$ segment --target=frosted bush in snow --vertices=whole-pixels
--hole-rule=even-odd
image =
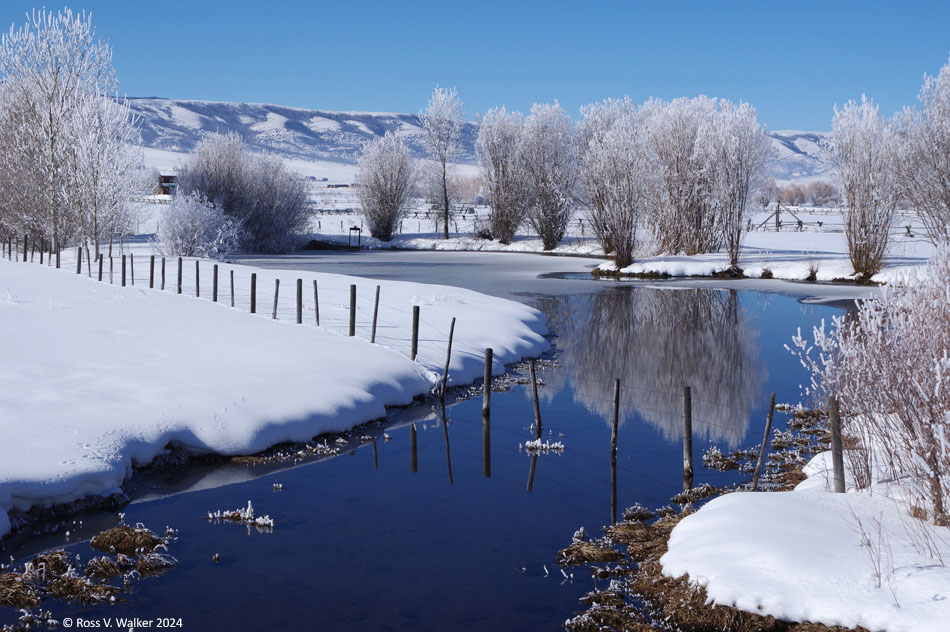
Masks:
[[[637,231],[648,211],[655,205],[657,196],[654,163],[648,140],[645,117],[628,99],[623,101],[608,100],[603,103],[583,108],[585,137],[585,150],[581,171],[584,187],[591,202],[591,222],[605,250],[614,252],[616,266],[621,269],[632,264],[637,244]]]
[[[427,105],[419,114],[420,123],[425,133],[424,137],[431,158],[429,182],[434,184],[434,188],[437,192],[436,203],[442,215],[445,240],[449,237],[449,222],[452,197],[452,181],[449,171],[449,163],[458,155],[461,139],[463,108],[455,88],[448,90],[436,86]]]
[[[866,281],[881,269],[886,252],[891,228],[900,193],[895,169],[896,137],[894,127],[885,122],[874,103],[863,96],[861,102],[850,101],[840,110],[836,108],[833,120],[830,147],[838,181],[845,200],[845,230],[851,263],[855,274]]]
[[[563,238],[572,213],[577,175],[577,164],[572,119],[556,101],[554,104],[535,104],[525,122],[520,155],[528,175],[532,197],[528,220],[541,239],[544,250],[553,250]]]
[[[924,223],[928,238],[934,243],[950,239],[950,61],[941,68],[937,77],[925,76],[924,84],[918,97],[919,109],[906,108],[898,118],[900,138],[900,157],[896,163],[905,195]]]
[[[409,149],[401,139],[390,132],[386,132],[385,136],[369,141],[364,147],[358,164],[359,168],[355,183],[364,214],[372,237],[385,241],[390,241],[399,222],[407,212],[414,181],[414,169]]]
[[[920,515],[926,514],[937,524],[947,524],[950,495],[950,288],[950,246],[940,247],[929,269],[892,286],[884,287],[880,298],[860,301],[856,315],[836,317],[829,328],[816,328],[811,342],[800,334],[793,339],[794,351],[813,375],[809,391],[825,402],[830,394],[838,398],[846,433],[860,440],[859,449],[847,451],[854,456],[860,483],[868,483],[870,470],[882,470],[893,477]]]
[[[171,204],[162,209],[158,227],[158,237],[163,253],[172,255],[218,258],[236,251],[241,237],[241,227],[239,222],[227,217],[221,209],[195,193],[176,195]]]
[[[736,105],[728,101],[720,101],[712,130],[708,136],[711,147],[712,200],[719,210],[719,216],[722,223],[722,239],[730,259],[730,265],[737,269],[739,262],[739,253],[743,238],[749,205],[756,187],[764,184],[767,163],[772,153],[771,142],[763,127],[758,123],[755,109],[746,103]]]
[[[657,205],[650,219],[661,253],[690,255],[716,251],[723,243],[722,224],[718,207],[712,200],[713,175],[711,167],[712,155],[709,137],[714,125],[717,107],[716,100],[703,96],[693,98],[680,98],[667,103],[652,99],[643,106],[650,115],[649,131],[650,145],[657,161],[658,174],[661,181],[661,204]]]
[[[240,136],[232,132],[226,135],[212,134],[199,142],[190,160],[180,170],[177,181],[180,193],[197,193],[213,203],[232,219],[242,224],[241,249],[248,252],[276,253],[285,252],[293,248],[298,235],[308,227],[310,215],[307,187],[303,178],[287,169],[282,160],[276,157],[252,153]]]
[[[477,157],[487,186],[492,211],[489,220],[490,234],[504,244],[509,244],[524,221],[530,200],[529,182],[519,154],[519,150],[524,132],[524,120],[520,112],[509,112],[503,107],[490,109],[480,120],[476,148]]]
[[[118,84],[112,66],[112,47],[97,38],[89,15],[65,9],[55,13],[42,9],[28,14],[26,24],[3,35],[0,45],[0,89],[3,105],[0,115],[0,168],[6,188],[0,210],[0,222],[7,232],[27,232],[51,240],[53,248],[59,248],[79,233],[83,222],[78,212],[87,213],[90,194],[121,198],[125,189],[115,172],[129,169],[129,160],[114,160],[111,151],[126,140],[126,129],[118,131],[110,125],[97,129],[95,117],[86,116],[102,103],[102,95],[112,94]],[[98,110],[97,115],[107,115],[99,122],[129,124],[127,115],[112,119],[108,107]],[[103,178],[94,183],[89,182],[97,171]]]

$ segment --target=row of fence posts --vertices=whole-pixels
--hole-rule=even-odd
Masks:
[[[44,255],[46,255],[47,265],[52,265],[55,253],[55,267],[60,269],[60,253],[57,249],[54,254],[52,243],[47,244],[44,239],[40,239],[38,245],[36,239],[30,242],[28,235],[24,235],[23,241],[22,262],[27,263],[33,263],[38,252],[39,256],[39,263],[44,265]],[[12,261],[17,262],[21,261],[18,241],[9,237],[2,246],[2,255]]]
[[[121,259],[121,285],[126,286],[128,280],[135,286],[134,254],[122,254]],[[410,358],[415,361],[418,350],[418,339],[420,315],[420,306],[413,306]],[[356,306],[357,286],[351,283],[350,290],[348,336],[353,337],[356,333]],[[303,324],[303,279],[297,278],[296,283],[296,324]],[[377,330],[381,286],[376,285],[370,343],[375,343]],[[252,272],[250,282],[250,313],[255,314],[257,310],[257,274]],[[212,273],[212,302],[219,302],[219,274],[218,265],[214,263]],[[177,257],[176,294],[183,294],[183,257]],[[313,290],[316,326],[320,326],[318,281],[313,279]],[[19,251],[14,249],[13,240],[9,239],[4,245],[3,252],[11,261],[18,260]],[[149,261],[149,289],[155,288],[156,256],[151,254]],[[272,319],[277,319],[280,279],[275,279]],[[160,289],[164,291],[166,286],[166,258],[162,256],[160,264]],[[200,298],[200,261],[195,260],[195,296]],[[235,294],[234,271],[230,269],[230,306],[235,307]],[[76,275],[82,274],[83,250],[79,245],[76,257]],[[102,283],[104,274],[104,255],[100,253],[98,257],[98,281]],[[33,261],[29,249],[28,237],[24,236],[23,261]],[[441,396],[443,400],[447,382],[448,360],[441,387]],[[113,257],[109,256],[109,283],[113,284]],[[449,359],[451,355],[452,336],[455,322],[453,317],[449,339]],[[92,277],[90,254],[86,254],[88,276]],[[46,248],[40,248],[39,252],[41,265]],[[53,252],[50,248],[49,259],[51,263]],[[59,268],[59,252],[55,260]],[[34,244],[33,255],[37,252]]]

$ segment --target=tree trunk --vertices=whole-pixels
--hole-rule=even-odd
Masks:
[[[449,200],[447,184],[447,167],[445,163],[442,164],[442,178],[443,200],[444,205],[443,209],[444,213],[444,239],[449,239]]]

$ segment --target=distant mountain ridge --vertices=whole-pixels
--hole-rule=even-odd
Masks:
[[[389,131],[402,137],[415,155],[424,155],[423,133],[418,115],[413,114],[360,112],[336,112],[306,109],[267,104],[174,100],[155,98],[128,98],[129,105],[139,118],[142,141],[146,147],[189,153],[205,134],[236,132],[254,149],[305,159],[355,163],[365,142]],[[461,161],[466,162],[474,161],[474,143],[478,128],[472,123],[464,123]]]
[[[254,149],[300,159],[355,163],[365,142],[390,131],[402,137],[416,156],[424,156],[423,133],[418,115],[402,113],[346,112],[304,109],[270,104],[178,100],[151,98],[129,98],[128,103],[139,118],[143,145],[147,147],[189,153],[204,134],[236,132]],[[787,130],[769,133],[776,151],[774,166],[775,178],[780,182],[828,178],[829,165],[820,148],[829,133]],[[467,121],[463,128],[461,162],[472,163],[475,159],[474,145],[477,134],[477,125]]]

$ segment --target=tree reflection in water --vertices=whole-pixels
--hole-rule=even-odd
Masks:
[[[636,414],[660,430],[669,441],[682,437],[683,386],[691,386],[694,437],[736,446],[744,439],[749,423],[749,414],[760,397],[768,373],[759,356],[757,330],[740,308],[737,292],[694,289],[664,290],[622,287],[590,295],[556,296],[543,299],[535,306],[547,316],[549,328],[557,334],[558,366],[541,368],[542,398],[549,402],[570,384],[575,401],[609,421],[612,415],[614,378],[621,378],[621,424]]]

